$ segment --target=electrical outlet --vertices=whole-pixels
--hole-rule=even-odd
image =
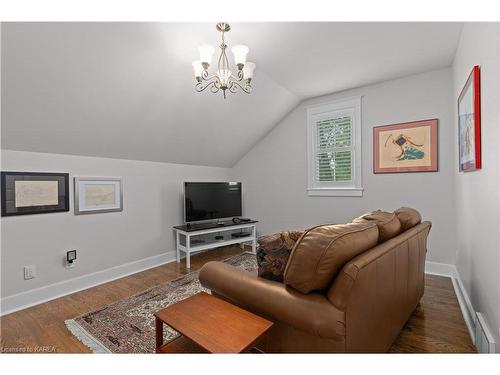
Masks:
[[[32,279],[36,277],[36,265],[29,265],[24,267],[24,279],[27,280]]]

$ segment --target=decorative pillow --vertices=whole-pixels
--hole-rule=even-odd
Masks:
[[[284,283],[303,293],[307,293],[317,290],[321,291],[329,287],[336,275],[346,263],[359,254],[377,245],[378,237],[378,227],[373,223],[363,222],[338,225],[325,225],[309,229],[297,242],[292,252],[284,273]]]
[[[420,213],[416,210],[412,208],[406,207],[401,207],[395,211],[395,215],[396,214],[401,224],[401,232],[405,231],[415,226],[421,222],[421,217]]]
[[[387,240],[396,236],[401,232],[401,224],[398,218],[395,213],[389,213],[378,210],[363,215],[353,220],[353,223],[362,222],[366,221],[375,223],[378,227],[379,231],[379,243],[387,241]]]
[[[282,282],[285,269],[287,263],[291,252],[296,242],[305,231],[285,231],[283,232],[277,233],[261,237],[258,240],[257,256],[258,272],[258,276],[271,280]]]

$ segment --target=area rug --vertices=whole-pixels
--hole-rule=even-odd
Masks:
[[[155,325],[154,312],[202,291],[210,292],[200,285],[198,278],[198,270],[119,301],[113,303],[65,322],[68,330],[95,353],[155,353]],[[230,258],[223,262],[250,272],[257,268],[255,254],[243,253]],[[164,325],[164,343],[178,336],[177,332]]]

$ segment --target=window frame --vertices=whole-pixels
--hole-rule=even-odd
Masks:
[[[355,196],[359,197],[363,195],[362,177],[361,116],[361,101],[362,97],[359,96],[330,101],[315,105],[311,105],[306,108],[307,118],[307,151],[308,179],[307,192],[309,196]],[[352,181],[324,182],[316,181],[316,156],[320,151],[317,147],[317,122],[324,119],[331,118],[333,113],[336,118],[340,117],[346,113],[352,115],[353,122],[351,131],[352,136],[351,141],[352,158],[351,165]]]

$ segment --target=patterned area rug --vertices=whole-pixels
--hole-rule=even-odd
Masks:
[[[202,291],[209,292],[198,281],[198,270],[160,285],[151,288],[145,291],[70,320],[64,321],[70,332],[75,336],[95,353],[155,353],[155,321],[153,313],[170,305]],[[224,262],[247,271],[253,271],[257,268],[255,254],[243,253],[227,260]],[[164,343],[178,336],[177,332],[164,325]]]

